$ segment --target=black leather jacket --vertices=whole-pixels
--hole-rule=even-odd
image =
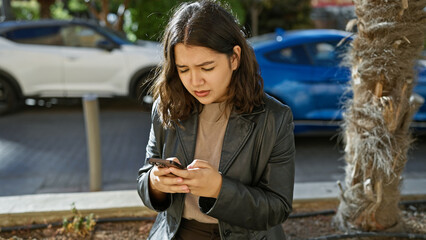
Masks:
[[[286,220],[292,209],[292,205],[294,181],[294,168],[295,148],[293,131],[294,127],[291,110],[271,97],[265,95],[264,104],[249,114],[241,114],[231,113],[225,133],[219,170],[224,178],[218,199],[200,197],[199,204],[200,210],[206,214],[218,219],[221,239],[285,239],[281,224]],[[152,114],[152,124],[149,140],[146,151],[148,157],[156,157],[160,158],[177,157],[185,167],[193,161],[198,123],[198,114],[194,113],[189,119],[181,122],[182,128],[175,126],[175,130],[171,129],[163,129],[154,103]],[[138,192],[145,206],[158,212],[157,218],[151,230],[149,239],[172,239],[179,227],[183,211],[185,194],[168,194],[167,204],[160,205],[149,198],[149,174],[152,167],[146,161],[144,166],[139,170],[138,185]]]

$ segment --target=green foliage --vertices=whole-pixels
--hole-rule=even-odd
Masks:
[[[172,9],[176,8],[181,3],[186,1],[182,0],[140,0],[138,1],[134,1],[132,6],[129,9],[130,14],[126,18],[124,30],[130,39],[134,38],[158,41],[160,40],[165,27],[170,17],[171,17]],[[244,23],[245,17],[245,11],[241,4],[240,0],[221,0],[221,1],[229,4],[235,14],[239,19],[241,23]]]
[[[242,1],[246,1],[244,0],[219,0],[222,4],[227,5],[228,5],[233,14],[238,20],[241,25],[242,25],[245,23],[246,19],[246,11],[243,6]]]
[[[132,33],[139,39],[143,39],[157,41],[160,39],[162,31],[166,25],[168,18],[168,14],[170,9],[178,3],[183,1],[175,0],[142,0],[138,1],[134,1],[133,6],[129,9],[130,15],[129,20],[130,18],[130,23],[126,21],[126,26],[127,26],[124,30],[128,33]]]
[[[172,12],[172,10],[186,0],[138,0],[136,1],[131,1],[129,7],[124,16],[124,23],[123,30],[129,39],[133,41],[140,39],[159,41]],[[309,17],[310,11],[310,0],[252,0],[262,2],[262,10],[259,19],[259,34],[271,32],[278,27],[289,30],[290,29],[310,28],[313,27]],[[59,0],[51,7],[52,17],[56,19],[71,19],[73,14],[79,16],[89,11],[84,0],[68,0],[68,6],[64,6],[63,2]],[[37,0],[21,1],[15,0],[11,1],[12,9],[17,19],[22,20],[31,20],[40,18],[40,5]],[[230,7],[234,15],[238,18],[240,23],[250,29],[250,12],[248,8],[253,4],[248,0],[218,0]],[[110,0],[110,4],[109,8],[111,13],[116,13],[123,0]],[[101,1],[97,0],[93,0],[99,8]]]
[[[11,1],[11,4],[12,10],[17,20],[28,20],[39,19],[40,17],[40,4],[36,1],[38,0],[31,0],[29,1]]]
[[[72,237],[77,237],[79,238],[89,236],[94,229],[94,228],[96,224],[93,213],[92,213],[87,216],[83,217],[81,213],[79,212],[75,206],[75,202],[72,205],[72,214],[73,214],[72,218],[68,219],[64,218],[63,220],[63,224],[62,228],[58,230],[58,233],[63,234],[67,234],[71,236]]]
[[[82,12],[87,11],[87,7],[83,0],[69,0],[68,5],[68,7],[71,11],[76,12]]]
[[[40,3],[36,0],[22,1],[18,1],[14,0],[16,1],[11,1],[12,10],[17,20],[35,20],[40,19]],[[53,19],[71,19],[72,17],[67,10],[64,9],[64,3],[61,1],[57,1],[52,5],[50,7],[51,14]],[[79,0],[70,0],[70,2],[74,2]]]
[[[138,39],[137,35],[134,33],[137,31],[138,27],[138,23],[133,21],[132,16],[133,16],[131,12],[133,10],[131,9],[129,10],[127,10],[124,16],[124,19],[123,30],[126,34],[126,35],[129,40],[134,42],[135,41]]]
[[[55,4],[51,5],[50,9],[52,18],[55,19],[70,19],[73,17],[69,14],[68,10],[64,9],[64,3],[62,2],[56,1]]]

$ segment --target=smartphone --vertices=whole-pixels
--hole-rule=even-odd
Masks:
[[[174,161],[170,160],[155,158],[147,158],[148,162],[153,165],[157,165],[159,167],[175,167],[181,169],[186,169],[182,165]]]

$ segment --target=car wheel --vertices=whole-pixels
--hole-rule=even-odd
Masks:
[[[13,111],[18,105],[18,98],[16,93],[10,84],[5,80],[0,78],[0,115]]]

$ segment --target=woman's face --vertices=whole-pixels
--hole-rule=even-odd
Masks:
[[[238,45],[234,47],[234,55],[230,57],[225,54],[219,53],[205,47],[184,45],[181,42],[174,47],[175,57],[175,62],[179,76],[183,84],[189,93],[197,99],[201,104],[207,104],[225,101],[228,87],[230,83],[233,71],[238,68],[241,49]]]

